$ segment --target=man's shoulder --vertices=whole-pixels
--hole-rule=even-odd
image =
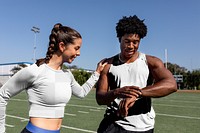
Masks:
[[[113,62],[113,57],[108,58],[106,61],[109,63],[107,64],[112,64]]]
[[[106,59],[107,65],[104,67],[103,72],[105,74],[107,74],[111,66],[112,64],[113,66],[114,59],[115,59],[117,55],[113,55],[115,56],[112,56]]]
[[[146,55],[147,62],[149,67],[152,68],[153,67],[154,68],[156,66],[163,66],[163,63],[161,59],[155,56],[150,55]]]
[[[112,64],[114,59],[119,56],[117,55],[119,54],[112,56],[106,59],[106,61],[109,63],[107,64]]]

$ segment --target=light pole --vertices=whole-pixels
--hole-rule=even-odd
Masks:
[[[168,68],[167,64],[168,62],[168,53],[166,48],[165,51],[165,67]]]
[[[33,62],[37,61],[36,60],[35,56],[36,48],[36,33],[39,33],[40,32],[40,28],[38,28],[34,26],[31,28],[31,32],[32,30],[34,32],[34,36],[35,36],[34,40],[33,53]]]

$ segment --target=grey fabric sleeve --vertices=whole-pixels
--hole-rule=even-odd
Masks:
[[[0,96],[0,133],[4,133],[5,131],[5,114],[6,106],[5,108],[6,104],[6,103]]]
[[[31,80],[33,79],[33,75],[31,74],[30,73],[30,68],[24,68],[18,72],[5,83],[0,89],[0,133],[4,133],[5,131],[5,127],[6,107],[8,100],[12,97],[16,95],[22,91],[27,88],[32,81]]]
[[[72,87],[72,94],[80,98],[82,98],[86,96],[90,91],[94,85],[95,85],[99,78],[100,74],[98,72],[94,72],[86,82],[81,86],[78,84],[76,80],[75,80],[73,75],[71,75],[72,77],[72,85],[71,83]]]

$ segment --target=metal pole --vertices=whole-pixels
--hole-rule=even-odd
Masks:
[[[168,68],[167,63],[168,61],[167,57],[168,59],[167,50],[166,48],[165,51],[165,67]]]
[[[32,31],[34,32],[34,39],[33,52],[33,62],[37,61],[36,60],[36,33],[39,33],[40,31],[40,29],[34,26],[33,26],[31,30]]]
[[[35,62],[36,58],[35,59],[36,46],[36,33],[34,33],[35,38],[34,39],[33,54],[33,62]]]

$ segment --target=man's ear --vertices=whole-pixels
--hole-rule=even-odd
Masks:
[[[64,43],[62,42],[60,42],[59,45],[59,49],[62,53],[66,48],[66,47]]]

